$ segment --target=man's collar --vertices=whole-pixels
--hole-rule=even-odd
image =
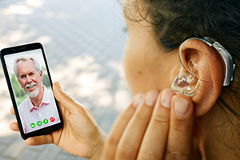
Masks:
[[[42,104],[49,104],[50,102],[50,94],[47,88],[43,85],[44,89],[44,91],[42,101],[39,107],[40,109],[41,105]],[[28,97],[28,101],[27,99],[28,103],[28,105],[31,107],[29,109],[31,113],[34,109],[39,109],[33,105],[29,96]]]

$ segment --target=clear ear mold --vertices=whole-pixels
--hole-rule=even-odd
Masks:
[[[192,61],[190,60],[188,64],[189,70],[190,68],[190,74],[182,65],[180,72],[176,78],[175,79],[171,86],[171,88],[174,92],[178,93],[183,94],[190,97],[190,96],[194,96],[198,91],[199,87],[199,79],[195,77],[196,75],[196,70],[194,66]]]

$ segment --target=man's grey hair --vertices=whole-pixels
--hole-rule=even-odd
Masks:
[[[19,57],[21,58],[16,58],[15,60],[13,69],[15,74],[17,78],[18,79],[19,79],[18,74],[17,68],[17,64],[19,61],[23,61],[32,60],[34,62],[35,66],[35,67],[37,70],[39,74],[40,74],[42,70],[38,62],[36,62],[38,61],[31,57],[29,58],[23,57]]]

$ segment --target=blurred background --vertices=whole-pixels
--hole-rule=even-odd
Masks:
[[[127,33],[120,3],[116,0],[89,0],[85,1],[49,0],[0,0],[0,49],[13,46],[34,42],[40,42],[43,44],[51,73],[53,82],[59,81],[64,91],[91,110],[101,128],[107,133],[118,114],[127,107],[131,99],[131,94],[128,88],[124,75],[122,65],[122,55],[127,37]],[[15,133],[9,129],[9,124],[15,120],[15,116],[11,115],[9,111],[12,104],[3,73],[2,66],[0,72],[0,160],[53,160],[67,160],[84,159],[70,154],[53,145],[47,145],[31,147],[27,146],[18,133]]]

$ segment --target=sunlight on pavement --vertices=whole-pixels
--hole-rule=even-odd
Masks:
[[[14,115],[12,119],[13,120],[1,119],[0,126],[1,130],[2,129],[0,133],[0,137],[9,136],[9,135],[13,135],[15,133],[11,130],[10,130],[9,126],[11,122],[16,121]]]
[[[36,32],[34,31],[28,31],[27,33],[20,30],[14,30],[16,31],[12,31],[9,35],[5,36],[2,36],[0,39],[0,46],[1,48],[8,47],[11,45],[9,44],[15,43],[21,40],[28,39],[36,35]]]
[[[36,42],[40,42],[44,44],[50,43],[52,40],[50,36],[42,36],[38,38],[37,37]]]
[[[0,79],[0,137],[10,135],[14,133],[10,130],[9,125],[11,122],[16,121],[15,118],[15,116],[10,114],[10,108],[12,105],[12,104],[9,93],[7,86],[7,84],[5,78],[3,76],[3,71],[1,68],[0,73],[0,77],[3,77],[1,78]]]
[[[21,15],[29,15],[34,13],[34,8],[42,7],[41,6],[45,3],[41,0],[28,0],[24,3],[26,4],[13,4],[11,5],[7,8],[2,10],[1,13],[1,14],[6,15],[18,14]]]
[[[33,13],[34,11],[33,9],[24,5],[10,5],[9,7],[3,10],[2,9],[2,14],[5,15],[17,14],[22,15],[29,15]]]
[[[44,1],[42,0],[27,0],[26,3],[26,5],[31,6],[37,8],[41,7],[44,3]]]
[[[99,78],[99,72],[102,68],[100,64],[96,63],[94,57],[90,55],[86,55],[85,57],[81,58],[82,57],[77,57],[69,60],[67,65],[58,65],[55,70],[51,70],[53,79],[55,81],[59,81],[66,92],[74,97],[90,97],[96,100],[94,104],[96,105],[95,107],[101,106],[102,107],[112,107],[114,100],[123,107],[124,105],[123,98],[127,104],[129,101],[131,96],[128,91],[123,89],[123,85],[119,84],[119,88],[113,96],[109,90],[112,85],[111,81],[105,78]],[[107,64],[113,68],[119,73],[121,78],[125,78],[123,76],[122,65],[117,62],[111,61]],[[124,108],[119,107],[120,105],[118,105],[117,109],[121,110]],[[126,83],[124,79],[124,84],[126,88]]]
[[[10,130],[9,126],[11,122],[16,121],[15,116],[13,115],[8,114],[10,113],[10,108],[12,105],[12,101],[11,103],[10,97],[5,97],[7,98],[1,98],[1,106],[4,106],[0,108],[0,126],[1,130],[0,133],[0,137],[10,135],[14,133],[14,132]]]
[[[124,79],[125,77],[123,68],[122,63],[121,63],[114,61],[110,60],[112,61],[108,61],[107,65],[112,68],[118,71],[119,72],[119,76]]]

